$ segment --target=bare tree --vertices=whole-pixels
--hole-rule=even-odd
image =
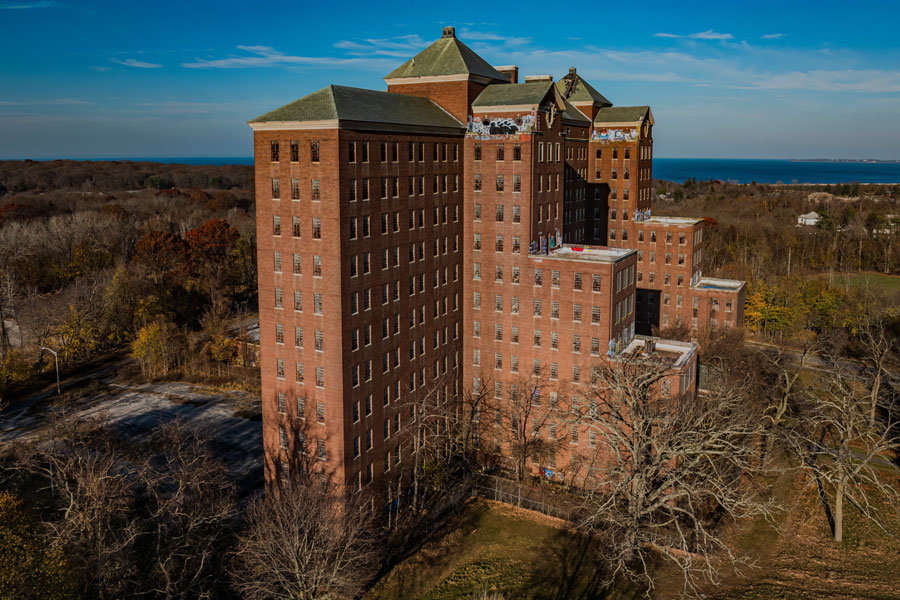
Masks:
[[[895,341],[887,333],[883,317],[879,316],[872,316],[868,312],[863,319],[858,333],[858,337],[864,350],[863,360],[866,364],[870,372],[868,417],[870,426],[875,426],[879,402],[886,389],[885,383],[889,375],[888,368],[892,361],[896,347]]]
[[[559,411],[557,405],[560,387],[544,375],[543,370],[510,382],[505,391],[499,386],[486,401],[485,418],[488,422],[488,433],[495,443],[495,451],[508,455],[512,473],[520,481],[529,475],[529,463],[541,463],[553,465],[557,448],[566,440],[571,413]]]
[[[653,588],[654,578],[651,565],[658,556],[674,564],[683,573],[684,593],[695,594],[702,580],[717,582],[722,558],[735,567],[745,560],[730,549],[716,525],[723,517],[734,520],[761,515],[769,516],[775,507],[761,499],[750,484],[760,465],[754,448],[766,431],[761,415],[746,411],[741,396],[728,389],[719,389],[704,396],[669,394],[667,381],[673,375],[668,365],[653,357],[632,357],[605,363],[595,368],[597,382],[583,403],[576,408],[582,425],[587,428],[594,450],[585,462],[583,495],[585,516],[580,524],[588,531],[604,536],[610,580],[621,575]]]
[[[149,459],[142,473],[148,498],[149,526],[154,545],[153,560],[145,592],[168,598],[195,598],[207,595],[222,584],[218,579],[222,548],[236,512],[233,489],[224,466],[214,459],[206,443],[192,430],[177,422],[161,428],[161,453]]]
[[[843,537],[844,503],[848,501],[859,510],[860,514],[883,529],[873,502],[874,494],[879,494],[896,507],[900,501],[900,491],[896,486],[896,477],[888,482],[880,471],[882,467],[893,468],[890,461],[900,449],[900,421],[896,420],[897,400],[892,397],[885,403],[880,403],[873,422],[871,402],[879,402],[872,394],[875,383],[848,372],[851,366],[832,357],[830,370],[820,380],[820,384],[809,392],[807,410],[791,433],[795,450],[811,474],[810,483],[817,486],[832,528],[834,541],[841,542]],[[830,488],[832,499],[830,504],[826,488]]]
[[[358,495],[347,495],[330,487],[323,477],[291,476],[278,479],[271,483],[268,494],[252,502],[247,511],[247,526],[238,542],[232,574],[238,590],[248,599],[263,599],[286,598],[302,600],[352,598],[359,594],[373,572],[377,562],[376,541],[372,526],[370,504]]]
[[[80,571],[90,579],[85,586],[93,596],[101,598],[120,598],[133,588],[137,573],[134,551],[140,530],[132,515],[135,500],[134,487],[138,472],[134,465],[123,460],[115,439],[96,421],[80,422],[63,415],[55,420],[35,442],[17,443],[18,463],[21,467],[43,478],[47,483],[58,510],[58,518],[46,521],[51,543],[64,549]]]

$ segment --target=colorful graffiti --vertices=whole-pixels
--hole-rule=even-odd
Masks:
[[[621,129],[601,128],[592,132],[591,137],[591,141],[607,141],[611,142],[628,141],[633,141],[638,139],[638,128]]]
[[[503,135],[527,133],[532,131],[534,126],[535,118],[534,114],[528,114],[512,117],[483,117],[476,120],[472,115],[469,115],[467,126],[467,132],[483,135]]]

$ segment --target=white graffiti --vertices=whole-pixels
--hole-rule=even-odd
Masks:
[[[517,116],[512,118],[508,117],[492,118],[486,117],[476,120],[470,114],[468,119],[467,128],[467,132],[485,135],[503,135],[524,133],[532,130],[534,122],[534,116],[529,114]]]

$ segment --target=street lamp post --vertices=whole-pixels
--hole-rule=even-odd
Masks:
[[[45,347],[41,347],[42,350],[45,350],[53,354],[55,361],[56,374],[57,384],[57,391],[58,395],[61,395],[60,385],[60,381],[58,363],[58,357],[57,352],[49,348]]]

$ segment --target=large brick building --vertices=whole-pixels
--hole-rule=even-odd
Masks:
[[[525,77],[520,84],[517,67],[492,67],[445,28],[441,38],[386,76],[387,92],[332,85],[252,120],[256,171],[260,330],[264,439],[267,477],[309,461],[339,483],[362,486],[377,480],[402,491],[410,454],[401,433],[411,417],[405,399],[425,391],[439,403],[453,402],[464,391],[486,386],[500,399],[523,377],[536,376],[570,389],[589,386],[592,366],[642,348],[655,348],[670,358],[674,394],[693,393],[697,346],[636,336],[679,323],[699,328],[741,322],[743,283],[702,278],[702,219],[651,217],[652,117],[649,107],[615,107],[573,70],[555,84],[550,76]]]

